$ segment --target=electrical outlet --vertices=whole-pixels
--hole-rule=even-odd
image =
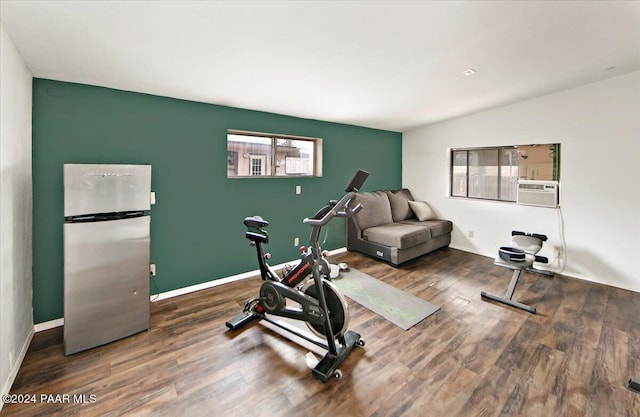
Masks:
[[[154,264],[150,264],[150,276],[156,276],[156,265]]]
[[[468,237],[470,238],[474,238],[474,232],[473,230],[469,230],[468,233]]]
[[[299,239],[300,238],[296,237],[294,239],[294,246],[298,246],[299,244]]]
[[[562,255],[562,247],[560,246],[554,246],[553,248],[554,252],[554,256],[557,258],[560,258]]]
[[[295,188],[295,194],[299,195],[300,193],[301,195],[301,185],[296,185]]]

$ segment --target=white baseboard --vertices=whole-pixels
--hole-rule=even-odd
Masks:
[[[260,275],[260,269],[250,271],[232,276],[214,280],[203,283],[166,292],[151,297],[152,302],[158,301],[190,293],[241,280]],[[296,263],[299,260],[294,260],[271,266],[273,269],[277,270],[288,264]],[[341,253],[346,252],[346,248],[340,248],[329,252],[329,256]]]
[[[57,319],[41,323],[34,325],[34,330],[36,333],[39,332],[62,326],[64,325],[64,318],[61,318]]]
[[[19,353],[16,359],[13,364],[11,371],[7,379],[4,383],[2,387],[0,394],[3,396],[9,393],[15,379],[28,350],[29,346],[34,335],[34,328],[31,328]],[[4,404],[4,402],[0,402],[0,412]]]
[[[206,289],[245,279],[260,275],[260,269],[246,272],[223,278],[217,279],[202,283],[161,293],[150,297],[150,301],[155,302]],[[60,318],[45,322],[36,324],[34,327],[35,332],[47,330],[64,325],[64,318]],[[329,252],[330,256],[346,252],[346,248],[343,247]],[[297,262],[299,260],[293,260],[291,261],[272,266],[276,270],[281,268],[288,264]]]

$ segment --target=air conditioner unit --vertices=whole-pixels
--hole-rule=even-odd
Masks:
[[[545,207],[556,208],[558,207],[558,197],[559,185],[557,181],[522,180],[519,180],[517,186],[517,204]]]

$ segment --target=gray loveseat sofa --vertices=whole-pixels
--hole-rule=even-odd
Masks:
[[[447,220],[435,219],[433,213],[425,202],[415,202],[413,197],[408,189],[392,191],[380,191],[357,193],[356,202],[362,205],[363,209],[353,217],[347,218],[346,225],[346,242],[347,250],[358,252],[383,260],[396,267],[402,263],[435,250],[449,245],[451,239],[452,223]]]

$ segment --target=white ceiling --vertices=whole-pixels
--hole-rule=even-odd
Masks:
[[[1,0],[1,21],[35,77],[89,84],[164,96],[403,132],[415,127],[640,70],[640,1],[623,1],[247,1],[23,1]],[[463,71],[472,68],[478,72],[465,77]]]

